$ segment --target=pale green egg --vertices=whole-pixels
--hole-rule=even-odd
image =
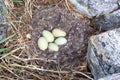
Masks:
[[[41,50],[45,51],[48,47],[48,43],[46,39],[44,37],[40,37],[38,40],[38,46],[40,49]]]
[[[46,39],[48,42],[53,42],[54,41],[54,37],[52,33],[50,31],[44,30],[42,33],[42,34]]]
[[[49,43],[49,46],[48,47],[50,51],[59,51],[59,48],[57,44],[53,43]]]
[[[66,36],[66,32],[60,29],[58,29],[56,28],[52,30],[52,34],[56,37],[62,37]]]
[[[63,45],[67,43],[67,39],[63,37],[60,37],[56,39],[55,42],[57,45]]]

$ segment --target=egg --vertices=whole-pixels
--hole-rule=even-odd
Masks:
[[[63,45],[67,43],[67,39],[63,37],[60,37],[56,39],[55,42],[57,45]]]
[[[50,31],[44,30],[42,33],[43,37],[45,37],[48,42],[53,42],[54,41],[54,37],[52,33]]]
[[[52,34],[56,37],[62,37],[66,36],[66,32],[60,29],[56,28],[52,30]]]
[[[48,47],[50,51],[59,51],[59,46],[57,44],[53,43],[49,43],[49,46]]]
[[[46,39],[44,37],[40,37],[38,40],[38,46],[40,49],[41,50],[45,51],[48,47],[48,43]]]

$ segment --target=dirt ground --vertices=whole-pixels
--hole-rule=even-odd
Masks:
[[[86,58],[87,46],[88,40],[91,35],[95,34],[95,29],[93,29],[90,25],[90,20],[73,15],[73,13],[67,8],[66,3],[64,0],[51,0],[53,1],[43,0],[39,1],[35,0],[31,0],[30,2],[12,3],[10,4],[15,5],[10,8],[12,12],[8,18],[12,21],[10,21],[12,28],[9,34],[17,33],[17,35],[6,43],[5,46],[9,46],[10,51],[10,55],[5,56],[1,59],[0,72],[0,79],[3,80],[92,80],[92,76],[87,64]],[[59,28],[65,31],[66,31],[67,35],[66,37],[68,41],[68,43],[60,47],[60,50],[57,52],[53,52],[48,50],[44,51],[40,50],[37,45],[37,41],[40,36],[42,36],[41,32],[44,30],[48,30],[50,31],[55,28]]]

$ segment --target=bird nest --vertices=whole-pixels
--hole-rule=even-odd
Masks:
[[[0,79],[3,80],[14,80],[18,79],[23,80],[29,79],[38,80],[59,80],[57,79],[66,80],[73,80],[92,79],[91,74],[87,67],[86,55],[87,49],[87,45],[89,36],[93,34],[94,30],[94,29],[90,27],[90,22],[88,19],[84,19],[77,16],[74,16],[66,7],[65,1],[63,0],[53,0],[52,4],[49,0],[43,0],[39,1],[35,0],[27,0],[18,3],[14,2],[9,4],[10,9],[10,13],[8,17],[10,19],[10,23],[12,27],[8,34],[12,34],[15,33],[17,34],[13,38],[6,42],[5,46],[9,48],[8,52],[9,53],[2,57],[1,56],[0,73]],[[50,31],[55,28],[58,28],[63,30],[67,33],[66,37],[68,41],[67,44],[60,46],[60,50],[57,52],[46,50],[47,51],[42,51],[38,48],[37,41],[40,36],[42,36],[42,34],[41,34],[43,30],[48,30]]]

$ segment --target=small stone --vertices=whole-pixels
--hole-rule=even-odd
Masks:
[[[38,40],[38,46],[42,51],[43,49],[43,51],[47,49],[48,45],[48,44],[47,40],[43,37],[40,37]]]
[[[42,33],[44,37],[45,37],[48,42],[53,42],[54,41],[54,37],[52,33],[46,30],[45,29]]]
[[[57,45],[63,45],[67,43],[67,42],[66,38],[62,37],[60,37],[56,39],[55,42]]]
[[[60,29],[55,28],[52,32],[52,34],[56,37],[62,37],[66,36],[66,32]]]
[[[59,49],[58,45],[54,43],[49,43],[49,46],[48,47],[50,51],[58,51]]]
[[[29,32],[26,36],[27,39],[31,39],[31,34]]]

